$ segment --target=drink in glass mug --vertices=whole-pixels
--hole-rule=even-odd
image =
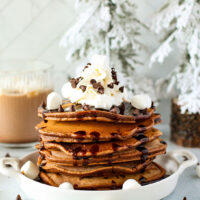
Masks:
[[[37,115],[37,110],[42,101],[46,100],[47,95],[53,90],[53,87],[51,78],[52,66],[46,63],[39,61],[0,61],[0,143],[18,144],[25,143],[30,143],[38,141],[38,134],[35,130],[35,125],[40,121]]]

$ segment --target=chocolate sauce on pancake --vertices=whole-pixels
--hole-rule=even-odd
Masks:
[[[154,183],[155,183],[164,179],[168,177],[168,175],[165,175],[165,176],[157,180],[152,181],[148,182],[141,183],[142,186],[148,185]]]
[[[39,154],[40,157],[43,161],[44,157],[42,154]]]
[[[43,168],[41,167],[45,166],[45,163],[41,163],[39,166],[39,168]]]
[[[139,180],[139,181],[141,184],[141,185],[145,184],[147,180],[146,179],[145,177],[141,177]]]
[[[142,162],[146,161],[146,160],[148,156],[148,149],[143,146],[139,146],[135,148],[137,149],[136,150],[140,151],[142,153],[141,158],[141,160]]]
[[[93,140],[98,141],[100,136],[100,133],[95,131],[91,132],[90,135],[95,139]]]
[[[125,104],[123,103],[119,106],[120,114],[123,115],[125,111]]]
[[[44,145],[45,144],[41,143],[39,145],[39,151],[43,150],[44,149]]]
[[[45,113],[48,113],[47,109],[46,111],[45,109],[42,113],[42,118],[45,124],[46,123],[48,122],[48,120],[45,120]]]
[[[144,135],[143,131],[142,133],[138,133],[135,137],[134,135],[134,138],[142,142],[143,143],[145,143],[149,141],[148,137]]]
[[[73,134],[77,135],[77,137],[81,136],[81,137],[86,135],[86,132],[84,131],[78,131]]]
[[[88,150],[84,149],[80,146],[78,147],[77,147],[74,149],[72,149],[73,157],[74,160],[79,160],[80,158],[76,155],[81,152],[84,156],[85,155],[87,151]]]
[[[117,184],[116,183],[114,180],[112,180],[112,184],[111,189],[113,189],[113,190],[117,188]]]
[[[157,124],[155,123],[160,123],[161,122],[161,118],[156,118],[158,119],[154,119],[154,123]]]
[[[141,130],[141,132],[146,130],[146,126],[142,124],[138,125],[138,126]]]
[[[120,133],[111,133],[111,137],[112,135],[115,139],[119,134]]]
[[[98,144],[94,144],[90,149],[90,151],[92,155],[96,155],[99,151],[99,145]]]
[[[112,148],[114,151],[118,151],[116,150],[120,147],[122,147],[116,143],[112,143]]]
[[[160,143],[166,145],[164,144],[168,144],[163,140],[161,140]]]
[[[84,157],[83,160],[83,166],[88,166],[88,164],[89,162],[87,157]]]

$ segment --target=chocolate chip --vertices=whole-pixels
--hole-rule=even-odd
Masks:
[[[87,110],[85,111],[90,110],[90,106],[86,104],[83,105],[83,110]]]
[[[90,82],[92,85],[96,83],[96,80],[95,79],[91,79]]]
[[[4,157],[11,157],[9,153],[6,153]]]
[[[96,88],[97,90],[97,92],[101,94],[104,94],[104,88],[101,84],[101,82],[99,82],[97,83],[95,79],[91,79],[90,82],[95,90]]]
[[[72,88],[76,88],[77,84],[75,77],[74,79],[73,77],[70,81]]]
[[[115,114],[119,113],[119,108],[116,106],[112,106],[110,110],[111,113],[115,113]]]
[[[114,80],[114,84],[118,85],[119,83],[118,79],[117,78],[117,74],[114,68],[113,67],[111,71],[113,82]]]
[[[124,87],[123,86],[119,88],[119,91],[123,93],[124,91]]]
[[[188,157],[184,156],[183,155],[183,160],[186,161],[188,160]]]
[[[119,111],[120,109],[120,114],[122,114],[123,115],[125,111],[125,104],[123,103],[121,103],[119,107],[118,105]]]
[[[74,112],[75,111],[75,107],[76,106],[72,105],[70,107],[70,112]]]
[[[84,77],[80,77],[76,78],[76,81],[79,83],[83,78]]]
[[[115,81],[115,84],[118,85],[119,85],[119,81]]]
[[[117,74],[114,68],[112,68],[111,71],[112,76],[113,80],[116,80],[117,78]]]
[[[134,108],[132,113],[134,116],[138,116],[139,114],[139,110],[135,108]]]
[[[91,65],[91,63],[87,63],[87,65]]]
[[[89,67],[86,65],[83,70],[84,72],[85,70],[86,69]]]
[[[94,89],[97,89],[98,87],[98,83],[94,83],[93,86]]]
[[[16,200],[22,200],[21,196],[18,194],[16,198]]]
[[[108,87],[112,89],[113,87],[114,89],[114,83],[111,83],[107,85]]]
[[[104,87],[103,86],[99,86],[97,92],[101,94],[104,94]]]
[[[76,88],[78,84],[83,78],[81,77],[77,77],[79,78],[74,79],[76,78],[72,78],[70,81],[72,88]]]
[[[59,108],[58,107],[58,112],[64,112],[64,110],[61,104]]]
[[[148,114],[148,109],[146,108],[142,110],[140,110],[140,114],[141,113],[144,115]]]
[[[84,85],[80,85],[79,89],[80,88],[84,93],[87,87]]]
[[[44,110],[46,107],[46,103],[43,101],[40,107],[42,107]]]

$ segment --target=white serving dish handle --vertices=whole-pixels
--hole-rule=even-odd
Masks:
[[[20,160],[18,158],[10,157],[4,157],[6,158],[1,158],[0,161],[0,172],[4,175],[9,176],[7,177],[12,177],[16,179],[17,179],[20,174]]]
[[[177,173],[182,174],[185,169],[198,163],[198,159],[197,158],[194,154],[189,151],[184,149],[179,149],[181,150],[175,150],[168,153],[169,156],[173,158],[178,162],[179,166],[178,171],[177,169]],[[182,158],[185,160],[180,160],[180,158]]]
[[[154,183],[137,188],[128,190],[120,190],[98,191],[94,191],[70,190],[62,189],[51,186],[37,182],[26,177],[20,173],[20,168],[26,161],[30,160],[36,164],[38,153],[36,152],[30,154],[21,159],[13,158],[0,158],[0,172],[5,175],[13,178],[17,180],[20,185],[22,189],[29,199],[40,200],[46,199],[51,200],[123,200],[158,200],[163,198],[167,196],[172,193],[175,188],[179,178],[185,169],[196,164],[198,161],[195,155],[184,149],[179,150],[175,150],[161,156],[158,156],[155,161],[166,169],[168,177],[164,179]],[[9,164],[13,167],[8,167]]]

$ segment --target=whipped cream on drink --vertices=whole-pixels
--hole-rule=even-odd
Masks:
[[[62,93],[63,97],[69,99],[73,103],[86,104],[92,106],[96,108],[106,109],[110,109],[113,105],[118,106],[124,101],[124,87],[122,87],[117,79],[117,74],[114,69],[109,67],[109,63],[107,57],[100,55],[95,55],[80,74],[69,82],[64,85],[62,89]]]

